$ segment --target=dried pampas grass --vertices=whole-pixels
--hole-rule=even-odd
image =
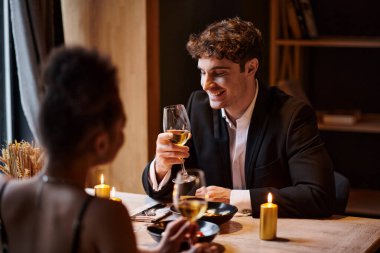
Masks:
[[[15,143],[8,144],[8,146],[2,149],[2,153],[0,157],[0,171],[14,178],[23,179],[32,177],[38,173],[42,169],[43,161],[42,149],[38,147],[25,141],[17,142],[16,140]]]

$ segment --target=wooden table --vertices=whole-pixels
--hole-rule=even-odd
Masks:
[[[333,252],[331,253],[348,252],[356,253],[365,252],[375,252],[380,249],[380,219],[374,219],[346,216],[334,216],[327,219],[278,219],[277,233],[278,239],[273,241],[264,241],[259,239],[259,219],[250,217],[235,217],[230,221],[224,224],[220,228],[220,232],[213,242],[217,244],[226,252],[303,252]],[[155,201],[145,195],[117,192],[116,196],[122,198],[123,202],[132,214],[152,205]],[[133,225],[138,244],[146,246],[154,246],[156,243],[145,230],[148,223],[138,222],[134,222]]]

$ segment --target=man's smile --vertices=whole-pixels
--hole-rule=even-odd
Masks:
[[[216,91],[210,91],[206,92],[208,93],[210,97],[216,98],[221,96],[221,95],[225,93],[225,91],[223,90],[218,90]]]

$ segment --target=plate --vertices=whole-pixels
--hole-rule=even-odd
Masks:
[[[208,202],[208,207],[205,214],[200,218],[200,220],[207,221],[220,225],[229,221],[235,214],[238,210],[236,206],[220,202]],[[175,208],[174,206],[171,206],[170,210],[175,213],[179,214],[179,213]]]
[[[219,232],[219,226],[213,223],[205,221],[199,220],[197,221],[199,228],[200,232],[202,232],[202,235],[198,237],[198,242],[211,242]],[[167,224],[171,222],[172,221],[164,221],[151,225],[150,224],[147,228],[148,232],[153,239],[157,242],[161,241],[162,233],[165,231]]]

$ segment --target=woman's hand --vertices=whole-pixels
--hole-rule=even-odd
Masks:
[[[188,240],[194,241],[196,237],[196,232],[198,229],[198,225],[195,223],[191,223],[183,218],[170,222],[166,228],[162,238],[159,245],[158,252],[173,253],[179,252],[180,246],[183,241]]]
[[[185,253],[216,253],[220,251],[216,245],[212,245],[209,243],[198,243],[194,245]]]
[[[182,242],[187,241],[191,244],[189,249],[184,252],[189,253],[211,253],[218,252],[218,248],[216,246],[212,246],[208,243],[196,243],[197,239],[196,234],[199,229],[197,223],[191,223],[183,218],[177,220],[169,223],[165,231],[158,248],[157,251],[161,253],[163,252],[168,253],[175,253],[180,252],[180,247]]]

